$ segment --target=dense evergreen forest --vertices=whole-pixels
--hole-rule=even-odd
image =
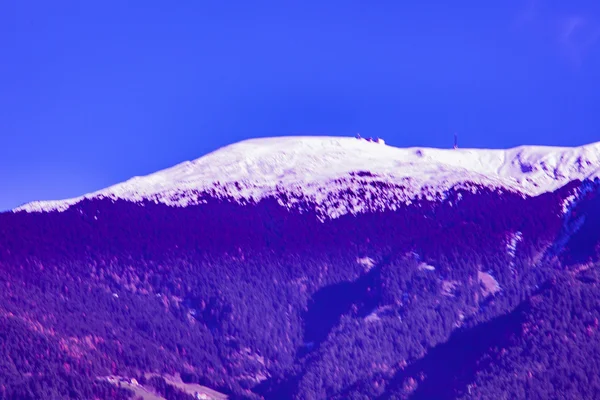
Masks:
[[[99,379],[111,375],[140,378],[146,373],[180,375],[187,382],[200,383],[236,398],[264,399],[479,398],[599,398],[598,259],[600,252],[600,184],[575,182],[561,190],[532,198],[488,189],[450,191],[443,201],[420,200],[394,211],[364,213],[321,221],[308,203],[302,212],[281,207],[275,198],[244,206],[227,200],[207,199],[206,204],[178,209],[150,202],[139,204],[108,200],[84,201],[61,213],[0,213],[0,399],[126,399],[134,393]],[[149,384],[165,398],[186,398],[157,377]],[[575,192],[580,195],[565,212],[565,200]]]

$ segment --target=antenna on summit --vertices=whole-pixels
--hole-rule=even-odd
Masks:
[[[458,137],[456,131],[454,134],[454,144],[453,148],[456,149],[458,148]]]

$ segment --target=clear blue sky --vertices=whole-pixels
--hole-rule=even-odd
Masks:
[[[577,145],[600,140],[600,2],[596,0],[384,1],[197,1],[29,1],[0,2],[0,211],[37,199],[51,199],[75,196],[198,157],[221,146],[250,137],[309,134],[381,136],[393,145],[450,147],[456,130],[462,147],[508,147],[523,144]]]

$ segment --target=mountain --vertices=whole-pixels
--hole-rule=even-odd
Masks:
[[[272,196],[289,209],[308,202],[325,216],[332,218],[345,214],[363,211],[386,210],[409,204],[416,199],[425,198],[435,201],[452,188],[474,186],[499,188],[532,196],[553,191],[575,180],[593,179],[600,176],[600,142],[577,148],[559,148],[535,146],[524,146],[508,150],[443,149],[417,148],[402,149],[372,141],[333,137],[284,137],[248,140],[225,147],[201,158],[143,177],[135,177],[125,182],[85,196],[69,200],[32,202],[16,209],[16,211],[61,211],[85,199],[110,199],[137,202],[148,200],[173,206],[187,206],[205,203],[206,197],[233,200],[242,204],[258,202]],[[354,199],[362,195],[367,197],[358,204]]]
[[[168,398],[186,398],[185,385],[201,384],[234,398],[301,399],[550,397],[555,398],[596,398],[600,390],[597,292],[600,249],[600,143],[574,148],[524,146],[508,150],[397,148],[365,139],[322,137],[291,137],[250,140],[227,146],[197,160],[70,200],[32,202],[0,216],[0,398],[127,398],[132,392],[112,384],[109,378],[134,379],[144,388]],[[178,387],[173,376],[183,379]]]

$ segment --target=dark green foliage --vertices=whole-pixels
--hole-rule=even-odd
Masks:
[[[507,398],[549,398],[596,399],[600,397],[600,303],[598,280],[600,276],[597,269],[586,273],[594,277],[594,282],[586,283],[569,273],[561,273],[543,290],[529,301],[521,331],[513,337],[512,342],[502,350],[502,356],[493,362],[486,368],[479,371],[472,384],[472,397],[481,399],[496,397],[500,392]]]
[[[543,257],[559,235],[563,221],[558,215],[565,193],[548,194],[533,199],[481,189],[476,195],[466,191],[452,191],[445,202],[421,201],[393,212],[370,213],[322,222],[311,211],[301,214],[282,208],[272,199],[248,207],[214,200],[200,206],[177,209],[151,203],[141,205],[105,200],[82,203],[60,214],[0,214],[0,394],[8,398],[119,398],[128,394],[97,378],[112,375],[139,377],[145,372],[180,374],[184,378],[242,398],[371,398],[404,391],[403,371],[418,364],[460,330],[465,332],[515,310],[561,267],[556,257],[548,261]],[[503,290],[487,297],[478,273],[490,274]],[[165,396],[186,398],[157,378],[150,383]],[[522,236],[514,255],[507,253],[507,241],[518,231]],[[357,260],[372,259],[370,269]],[[484,349],[476,357],[485,357]]]

